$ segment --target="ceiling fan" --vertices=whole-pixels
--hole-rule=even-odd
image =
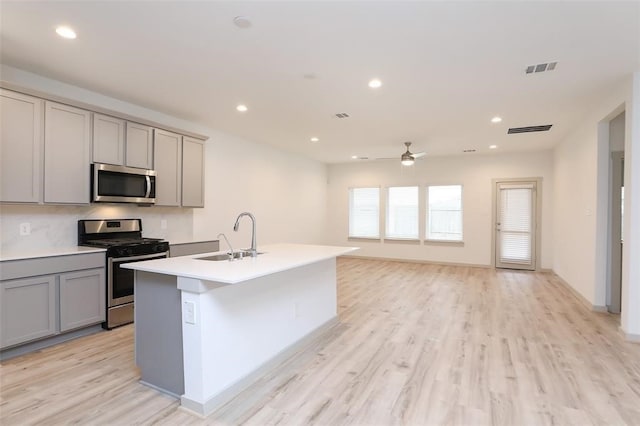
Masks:
[[[411,153],[409,149],[412,143],[410,142],[404,142],[405,146],[407,147],[407,151],[401,155],[401,164],[405,166],[409,166],[413,165],[416,158],[419,158],[426,155],[426,152],[412,153]]]

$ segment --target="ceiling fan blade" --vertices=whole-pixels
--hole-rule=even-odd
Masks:
[[[415,158],[419,158],[424,156],[428,153],[424,152],[418,152],[420,153],[415,153],[411,155]]]

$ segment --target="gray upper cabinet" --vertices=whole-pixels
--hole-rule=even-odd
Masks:
[[[44,164],[44,203],[88,204],[90,197],[90,188],[91,116],[91,112],[65,105],[45,101]]]
[[[126,122],[126,146],[125,165],[129,167],[148,169],[153,169],[153,130],[151,127],[131,122]]]
[[[118,118],[0,88],[0,203],[41,203],[82,205],[90,203],[90,163],[103,163],[152,170],[156,170],[156,206],[204,207],[205,149],[204,140],[178,134]]]
[[[191,138],[183,136],[182,157],[182,207],[204,207],[204,152],[205,146],[203,141]]]
[[[104,115],[94,114],[93,121],[93,162],[117,165],[123,165],[136,168],[153,169],[153,129],[147,126]]]
[[[2,348],[53,335],[56,333],[56,312],[55,275],[46,275],[37,277],[12,280],[0,282],[0,344]]]
[[[182,136],[177,134],[158,129],[154,129],[154,165],[156,173],[156,206],[180,206],[181,202],[182,149]]]
[[[125,130],[125,121],[116,118],[98,114],[93,114],[93,161],[99,163],[104,163],[116,165],[124,165]]]
[[[43,125],[42,117],[44,101],[40,99],[6,90],[0,89],[0,202],[35,203],[41,201]]]

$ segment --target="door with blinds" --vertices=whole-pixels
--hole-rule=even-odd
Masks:
[[[536,270],[536,201],[537,185],[535,181],[529,182],[498,182],[496,188],[496,244],[495,263],[497,268],[502,268],[532,270]]]

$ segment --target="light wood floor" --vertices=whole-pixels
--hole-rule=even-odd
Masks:
[[[349,259],[341,259],[338,266],[340,323],[306,349],[297,354],[206,420],[179,409],[177,401],[137,383],[138,374],[133,362],[133,330],[131,326],[95,335],[4,362],[1,366],[0,419],[1,425],[54,424],[155,424],[166,425],[201,424],[363,425],[484,424],[526,425],[563,424],[640,424],[640,345],[625,342],[617,331],[617,318],[588,311],[552,274]]]

